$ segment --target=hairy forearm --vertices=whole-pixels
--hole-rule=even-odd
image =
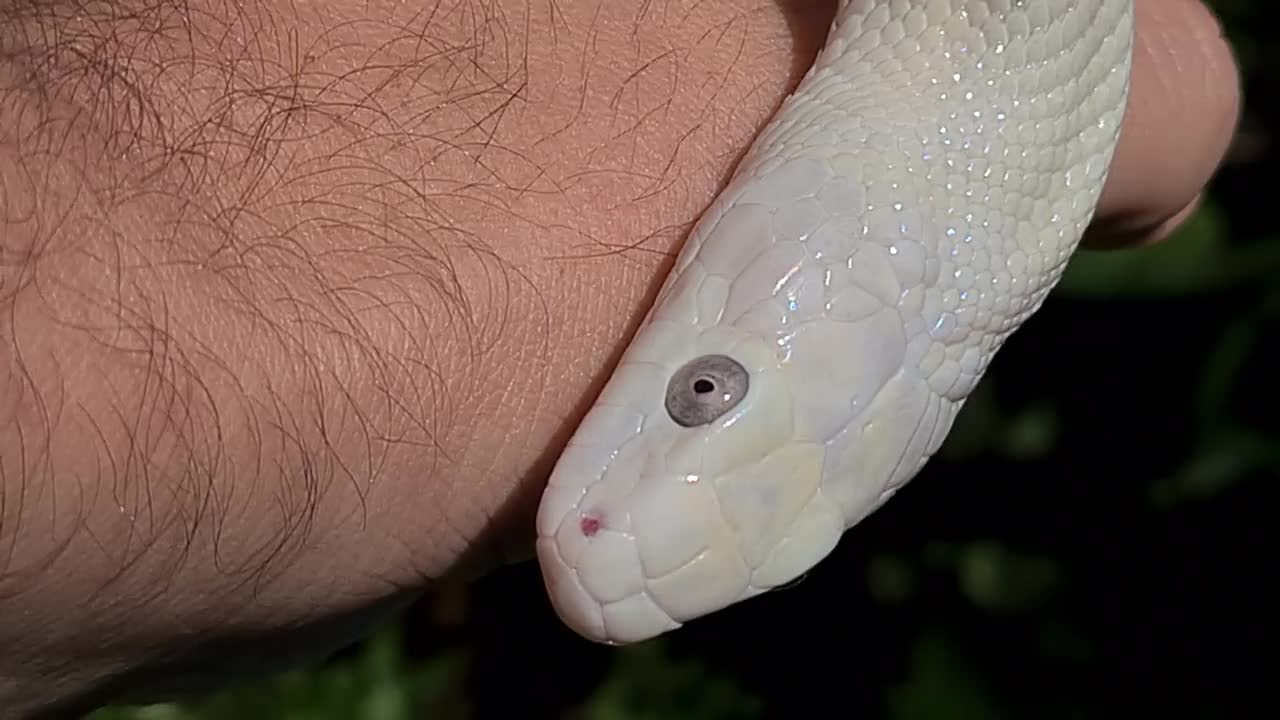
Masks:
[[[827,23],[815,14],[804,35],[773,0],[716,0],[683,13],[644,12],[622,2],[549,9],[541,3],[268,2],[0,0],[0,320],[0,707],[41,706],[103,678],[169,660],[192,666],[203,651],[226,658],[228,641],[329,619],[416,588],[516,531],[524,531],[550,464],[660,281],[666,260],[748,142],[805,66]]]
[[[315,613],[338,612],[443,570],[447,560],[403,529],[442,522],[406,493],[428,494],[453,402],[466,401],[470,372],[464,362],[475,329],[459,274],[476,272],[454,247],[467,244],[432,208],[410,166],[385,157],[386,146],[365,148],[357,112],[338,115],[317,98],[323,78],[291,76],[299,87],[281,87],[291,70],[245,59],[219,68],[232,51],[156,27],[157,18],[120,19],[103,12],[86,16],[98,26],[77,36],[70,20],[31,17],[45,36],[11,37],[3,97],[3,297],[0,399],[0,679],[27,689],[43,678],[114,673],[147,652],[185,653],[205,635],[305,621],[318,595],[327,603]],[[114,50],[142,39],[156,47],[125,61]],[[355,563],[368,580],[355,583],[327,567]],[[151,61],[170,56],[185,58],[168,67]],[[129,636],[142,616],[148,633]]]

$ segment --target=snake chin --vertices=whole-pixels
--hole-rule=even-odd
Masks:
[[[845,527],[843,511],[820,491],[825,454],[822,445],[788,443],[752,462],[738,464],[713,476],[671,472],[622,476],[628,469],[644,467],[645,463],[621,461],[588,491],[562,506],[557,520],[545,519],[537,548],[546,586],[561,620],[579,634],[601,643],[620,644],[642,641],[677,628],[687,622],[768,591],[794,583],[834,549]]]

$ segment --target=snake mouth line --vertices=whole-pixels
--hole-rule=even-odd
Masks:
[[[603,601],[587,587],[580,569],[566,561],[558,544],[546,538],[538,540],[538,554],[545,584],[555,612],[565,624],[580,635],[605,644],[618,645],[646,640],[683,626],[650,595],[646,578],[636,578],[639,586],[621,598]],[[638,567],[634,559],[619,558],[612,564],[615,571],[627,567]]]

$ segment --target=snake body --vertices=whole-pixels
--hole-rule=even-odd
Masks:
[[[1059,278],[1094,213],[1111,162],[1127,100],[1133,35],[1133,0],[841,0],[824,48],[691,232],[647,317],[555,466],[539,508],[537,554],[551,602],[563,623],[590,640],[617,645],[644,640],[797,579],[829,555],[843,535],[907,483],[940,447],[958,412],[1005,340],[1036,311]]]

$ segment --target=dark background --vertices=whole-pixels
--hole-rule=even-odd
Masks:
[[[1262,589],[1276,568],[1270,548],[1280,471],[1280,278],[1280,241],[1266,168],[1273,166],[1280,84],[1271,81],[1280,52],[1260,35],[1268,2],[1212,0],[1238,52],[1245,79],[1245,114],[1236,143],[1200,214],[1175,238],[1151,250],[1078,255],[1053,297],[1003,348],[938,456],[888,504],[847,534],[836,552],[795,586],[717,613],[652,643],[617,651],[585,643],[561,626],[548,606],[535,565],[506,569],[474,585],[421,603],[375,636],[317,668],[272,677],[190,704],[105,709],[94,718],[369,718],[531,717],[636,720],[840,716],[867,718],[1105,718],[1147,714],[1183,718],[1254,717],[1276,666],[1267,619],[1276,605]]]

